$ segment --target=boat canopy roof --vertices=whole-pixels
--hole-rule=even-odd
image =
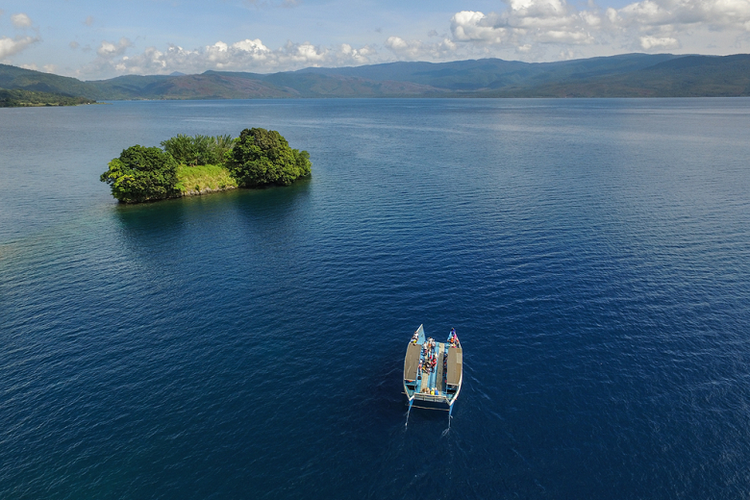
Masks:
[[[456,386],[461,383],[462,371],[462,348],[448,348],[447,371],[447,375],[446,384]]]
[[[405,357],[404,370],[404,379],[407,380],[412,381],[416,380],[420,356],[422,345],[409,342],[407,349],[407,352]]]

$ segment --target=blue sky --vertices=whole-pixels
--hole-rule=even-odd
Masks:
[[[90,80],[132,74],[198,73],[211,69],[266,73],[315,66],[349,66],[403,60],[444,61],[492,57],[533,62],[611,55],[631,52],[723,55],[750,52],[750,0],[383,0],[379,1],[307,0],[123,0],[116,2],[81,0],[36,1],[0,1],[0,62]]]

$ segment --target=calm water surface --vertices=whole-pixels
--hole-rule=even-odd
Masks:
[[[600,100],[315,100],[191,102],[128,102],[73,108],[0,110],[0,499],[461,498],[740,498],[750,487],[750,99]],[[233,134],[253,125],[278,130],[296,147],[310,151],[314,176],[289,188],[234,192],[140,206],[119,206],[98,178],[109,160],[131,144],[154,145],[176,134]],[[446,414],[412,412],[407,428],[400,374],[407,340],[421,322],[428,333],[441,339],[455,326],[465,347],[465,382],[449,431]]]

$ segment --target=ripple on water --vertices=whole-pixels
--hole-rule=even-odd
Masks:
[[[0,124],[1,176],[18,189],[0,200],[0,450],[0,498],[238,498],[255,497],[534,498],[727,498],[748,491],[748,345],[745,333],[750,299],[749,148],[744,135],[750,100],[340,100],[120,103],[17,116],[13,126]],[[135,207],[116,206],[97,178],[108,160],[129,144],[153,144],[177,133],[238,133],[250,117],[312,153],[314,176],[290,188],[233,192]],[[400,381],[405,340],[420,323],[438,339],[455,326],[466,349],[465,384],[449,428],[445,413],[411,412],[408,428]],[[32,135],[38,144],[66,144],[55,173],[39,151],[22,147]]]

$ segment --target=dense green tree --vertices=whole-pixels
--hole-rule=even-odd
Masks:
[[[224,135],[220,135],[213,137],[214,144],[213,145],[214,152],[217,158],[217,164],[225,164],[227,157],[227,153],[230,152],[234,144],[234,140],[231,135],[228,134]]]
[[[178,195],[180,191],[176,188],[177,180],[177,163],[171,155],[156,147],[146,147],[135,145],[122,151],[121,156],[109,162],[109,169],[100,176],[100,180],[110,185],[113,196],[121,202],[134,203],[162,199]]]
[[[15,89],[10,90],[4,89],[0,89],[0,107],[19,107],[42,106],[69,106],[94,103],[95,101],[81,97],[73,97],[66,95],[44,92]]]
[[[212,137],[198,134],[193,137],[181,134],[161,142],[161,146],[169,153],[170,153],[177,162],[190,166],[211,164],[215,165],[224,163],[225,153],[232,147],[232,140],[231,136],[227,135]]]
[[[298,178],[310,174],[311,166],[308,153],[291,148],[285,138],[276,131],[271,131],[261,128],[244,129],[228,154],[228,166],[232,175],[237,179],[239,185],[243,187],[258,187],[268,185],[289,185]]]

